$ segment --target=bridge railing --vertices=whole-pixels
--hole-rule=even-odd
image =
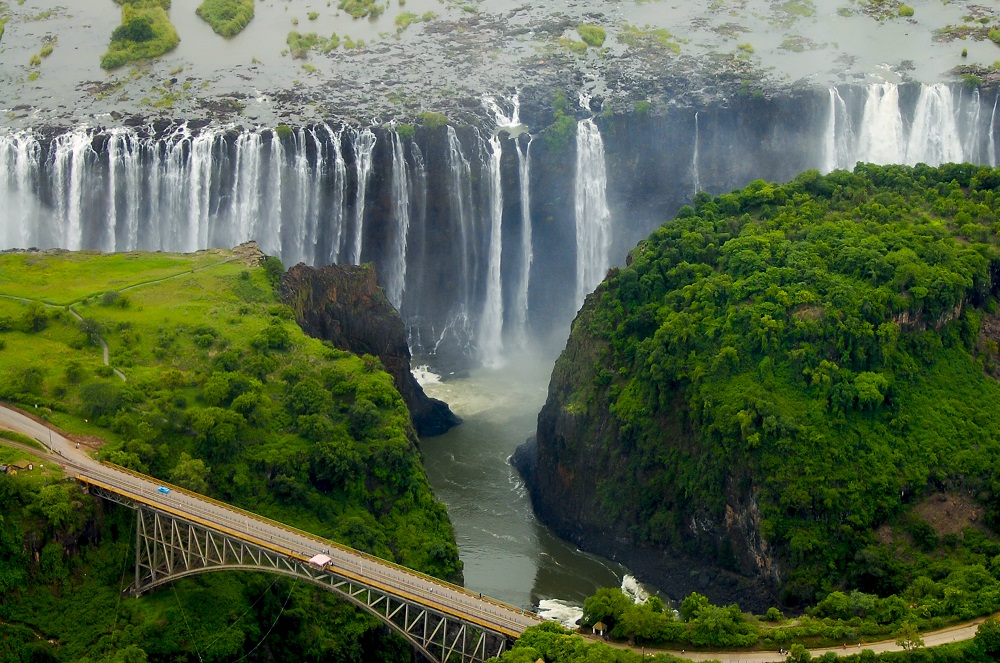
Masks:
[[[498,607],[521,613],[526,616],[542,620],[536,613],[520,609],[487,596],[483,596],[458,585],[436,578],[401,565],[302,530],[207,496],[115,464],[104,461],[98,461],[104,466],[171,489],[190,496],[213,504],[229,511],[264,522],[293,534],[310,539],[329,548],[336,548],[342,551],[359,556],[366,560],[385,565],[401,573],[439,585],[464,594],[471,598],[492,604]]]

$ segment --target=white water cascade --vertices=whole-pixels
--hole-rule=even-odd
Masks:
[[[471,166],[463,153],[461,144],[454,129],[449,125],[447,128],[449,177],[450,181],[449,190],[452,222],[457,225],[459,248],[459,279],[462,296],[461,300],[462,310],[459,314],[464,319],[468,315],[470,303],[472,275],[475,267],[475,256],[472,220],[473,207],[471,181]]]
[[[952,93],[948,86],[941,84],[922,85],[916,106],[908,140],[906,144],[905,163],[912,165],[919,163],[936,164],[951,162],[960,162],[964,160],[962,145],[957,128]]]
[[[327,130],[330,140],[329,152],[333,160],[333,175],[332,200],[329,208],[332,212],[332,217],[327,222],[327,229],[329,250],[327,262],[336,264],[339,259],[343,232],[347,179],[347,170],[342,151],[342,144],[343,130],[334,132],[328,125]],[[331,159],[324,160],[328,163]]]
[[[355,151],[355,167],[357,178],[357,183],[355,201],[355,217],[354,232],[350,263],[356,265],[360,264],[362,251],[367,187],[372,170],[374,149],[376,141],[375,135],[368,127],[355,134],[353,143]]]
[[[0,197],[4,204],[0,205],[0,238],[3,242],[3,247],[26,247],[43,243],[38,227],[33,222],[38,212],[36,199],[31,193],[31,184],[37,180],[40,163],[41,147],[29,132],[17,132],[8,136],[7,140],[0,141]]]
[[[609,266],[609,253],[611,241],[611,220],[606,198],[607,179],[603,141],[599,130],[592,120],[585,119],[578,122],[576,140],[575,218],[576,222],[576,304],[578,309],[585,298],[603,279]]]
[[[827,173],[839,168],[852,168],[850,152],[854,138],[850,117],[845,102],[836,87],[830,87],[829,92],[829,107],[826,128],[824,135],[824,162],[820,172]]]
[[[407,244],[410,222],[409,215],[410,195],[407,168],[403,145],[398,133],[392,132],[392,181],[391,185],[393,221],[394,221],[390,263],[387,267],[386,292],[388,299],[398,310],[401,306],[406,277]]]
[[[503,331],[503,298],[501,276],[503,196],[501,177],[501,165],[502,147],[499,137],[494,134],[487,139],[490,149],[486,166],[488,192],[488,222],[489,226],[488,253],[488,261],[486,279],[486,294],[479,326],[479,344],[480,358],[486,366],[495,367],[499,364],[503,347],[502,337]]]
[[[699,157],[699,145],[700,141],[698,112],[696,111],[694,115],[694,145],[692,163],[693,191],[693,195],[701,191]]]
[[[989,164],[995,167],[995,166],[999,165],[997,159],[995,140],[995,126],[997,103],[1000,102],[1000,94],[998,94],[995,100],[991,115],[989,129],[988,154]]]
[[[530,183],[530,153],[532,138],[530,134],[523,152],[518,138],[513,140],[518,158],[519,186],[521,213],[521,267],[515,293],[511,318],[512,333],[514,341],[519,348],[526,348],[528,341],[528,319],[530,278],[533,256]]]
[[[54,171],[58,200],[58,216],[64,221],[62,225],[64,232],[62,245],[71,251],[83,248],[83,235],[82,216],[84,188],[84,176],[88,155],[95,155],[91,146],[91,139],[87,131],[80,129],[56,137],[54,155]]]
[[[905,155],[905,140],[903,134],[903,125],[900,110],[898,88],[894,83],[877,83],[869,86],[867,99],[865,103],[859,137],[857,160],[881,164],[902,163]]]

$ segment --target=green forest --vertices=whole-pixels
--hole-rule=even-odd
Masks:
[[[162,254],[7,253],[0,262],[0,398],[46,418],[90,445],[101,439],[100,457],[445,579],[461,580],[461,564],[447,512],[434,498],[424,474],[406,406],[376,357],[352,355],[305,336],[275,292],[283,267],[275,258],[250,267],[228,251],[213,251],[183,256]],[[259,659],[355,661],[408,659],[410,650],[373,618],[318,590],[260,574],[218,573],[183,580],[138,599],[122,598],[119,590],[127,584],[135,528],[132,511],[95,500],[59,477],[24,473],[0,477],[0,661],[118,661],[231,661],[254,652]],[[110,345],[110,366],[103,365],[99,339]]]
[[[692,537],[684,522],[699,513],[721,523],[730,504],[756,504],[760,515],[759,532],[778,568],[783,601],[790,605],[811,605],[836,591],[905,596],[909,603],[920,600],[923,617],[981,615],[1000,609],[1000,546],[994,533],[1000,520],[1000,489],[996,464],[1000,443],[998,364],[997,243],[1000,171],[971,165],[947,165],[939,168],[859,165],[854,172],[804,173],[785,186],[757,181],[740,190],[713,198],[703,193],[631,252],[628,266],[613,272],[590,298],[574,324],[573,334],[604,350],[592,366],[573,365],[567,356],[557,362],[556,372],[576,371],[575,391],[563,406],[571,415],[594,421],[610,410],[614,425],[595,443],[607,456],[607,472],[595,488],[605,520],[624,522],[636,543],[710,555],[723,565],[739,568],[738,550],[727,540]],[[922,514],[944,498],[970,503],[964,529],[944,532]]]

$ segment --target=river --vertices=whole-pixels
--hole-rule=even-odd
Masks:
[[[544,402],[554,359],[534,357],[507,361],[502,367],[474,369],[468,376],[443,380],[423,367],[414,371],[428,395],[446,401],[465,422],[444,435],[420,440],[426,472],[437,497],[445,503],[455,527],[467,588],[568,624],[579,616],[583,600],[602,586],[621,586],[632,593],[642,592],[625,567],[581,551],[557,537],[536,520],[522,479],[507,461],[517,446],[534,432],[537,414]]]

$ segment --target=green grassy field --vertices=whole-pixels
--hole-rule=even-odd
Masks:
[[[233,251],[208,251],[190,255],[69,253],[57,252],[0,255],[0,399],[31,410],[67,432],[103,439],[102,458],[440,577],[456,579],[462,567],[445,507],[435,500],[424,474],[406,406],[376,357],[353,355],[305,335],[275,292],[281,265],[274,259],[251,265]],[[63,642],[68,660],[107,648],[92,641],[94,632],[59,618],[60,596],[118,595],[118,575],[99,581],[71,574],[55,581],[40,568],[23,575],[13,568],[8,576],[22,598],[6,603],[0,591],[0,641],[3,637],[2,620],[11,620]],[[283,598],[309,612],[317,608],[331,625],[292,638],[294,652],[275,654],[278,661],[341,653],[368,637],[367,647],[385,647],[376,623],[315,592],[285,589]],[[7,523],[12,551],[41,544],[56,557],[54,543],[16,543],[17,528],[49,513],[50,537],[66,538],[59,528],[84,526],[85,517],[66,519],[57,507],[79,498],[61,487],[34,496],[20,492],[26,511]],[[163,597],[152,597],[135,609],[136,633],[113,647],[135,646],[174,660],[193,649],[158,619]],[[269,585],[228,576],[226,580],[180,582],[178,597],[200,596],[205,585],[251,600]],[[247,653],[243,648],[247,633],[238,629],[214,646],[212,660],[234,660]],[[183,600],[186,613],[221,610],[223,601]],[[109,345],[110,366],[103,365],[101,338]],[[227,630],[215,619],[205,621],[213,632]],[[65,568],[78,570],[83,562],[66,558]],[[102,623],[93,627],[105,635],[115,626]]]

